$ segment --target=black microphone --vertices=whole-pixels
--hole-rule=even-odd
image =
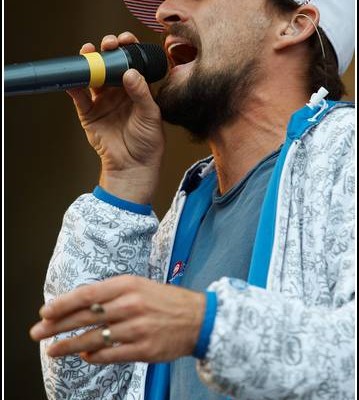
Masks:
[[[113,86],[121,86],[124,73],[131,68],[138,70],[145,78],[147,82],[151,83],[162,79],[166,74],[168,67],[166,54],[160,46],[156,44],[143,43],[126,45],[115,50],[99,53],[95,52],[71,57],[66,57],[4,66],[4,92],[5,96],[24,94],[56,92],[78,87],[87,87],[96,88],[104,85]]]

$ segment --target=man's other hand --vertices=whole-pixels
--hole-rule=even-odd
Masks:
[[[205,294],[154,282],[143,277],[125,276],[111,278],[102,282],[80,287],[60,297],[51,303],[42,307],[40,314],[43,319],[29,331],[33,339],[37,341],[60,333],[87,326],[94,328],[78,336],[56,342],[48,348],[48,355],[55,357],[77,353],[89,363],[116,363],[134,361],[155,362],[172,360],[192,353],[198,338],[205,310]]]

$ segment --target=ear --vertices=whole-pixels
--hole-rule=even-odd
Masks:
[[[274,45],[274,50],[281,50],[305,41],[315,32],[319,22],[320,17],[319,10],[313,5],[308,4],[300,7],[291,15],[291,20],[282,22],[278,27],[276,38]]]

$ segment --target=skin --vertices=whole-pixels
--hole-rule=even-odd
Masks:
[[[201,68],[219,68],[229,56],[236,58],[239,68],[247,53],[236,47],[238,43],[250,43],[253,37],[257,37],[256,22],[271,19],[264,23],[263,48],[259,56],[261,68],[264,72],[238,112],[237,118],[228,125],[221,127],[208,141],[215,159],[220,192],[225,193],[265,156],[279,147],[284,140],[290,115],[305,104],[310,96],[306,89],[304,77],[307,54],[306,39],[313,34],[314,28],[307,18],[273,14],[269,16],[264,7],[264,0],[253,0],[239,4],[238,0],[165,0],[157,11],[157,20],[167,28],[174,23],[187,24],[199,34],[202,47]],[[78,337],[61,341],[51,346],[48,351],[50,357],[78,353],[88,362],[107,363],[130,361],[154,362],[174,359],[192,353],[199,334],[205,308],[204,294],[156,283],[140,277],[121,276],[80,288],[62,296],[40,310],[41,321],[30,330],[31,337],[37,341],[61,332],[92,324],[109,324],[113,340],[122,344],[111,348],[105,346],[100,329],[95,329]],[[150,202],[156,190],[165,143],[160,112],[143,77],[133,70],[128,70],[123,79],[124,88],[107,88],[94,91],[74,90],[70,92],[89,142],[99,155],[102,166],[100,185],[109,192],[124,199],[145,204]],[[138,40],[131,33],[124,33],[119,36],[110,35],[103,38],[100,50],[110,50]],[[188,78],[192,67],[173,69],[169,79],[169,85],[182,85]],[[314,6],[304,5],[296,12],[308,15],[317,24],[320,15]],[[101,303],[106,313],[98,315],[88,309],[92,303]],[[86,43],[80,53],[95,51],[95,46]],[[218,49],[217,62],[213,63],[213,48]]]
[[[101,335],[102,328],[96,329],[82,335],[76,339],[66,340],[61,341],[50,347],[48,353],[51,357],[74,353],[81,353],[81,357],[89,362],[98,363],[107,363],[138,360],[149,362],[167,360],[190,354],[196,343],[198,331],[203,315],[204,303],[202,295],[168,285],[162,285],[141,277],[125,276],[112,278],[100,283],[81,287],[63,296],[49,306],[42,307],[39,314],[44,318],[42,322],[33,328],[31,333],[33,337],[39,338],[52,335],[60,331],[66,331],[91,324],[97,324],[110,323],[112,338],[117,342],[121,342],[121,346],[106,348]],[[100,303],[105,310],[105,314],[95,314],[88,309],[94,303]],[[180,304],[191,305],[190,310],[177,306]],[[156,337],[161,337],[161,341],[152,340]],[[170,355],[166,349],[173,347]]]

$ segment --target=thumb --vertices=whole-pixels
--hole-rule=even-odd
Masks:
[[[133,69],[129,69],[123,76],[123,84],[125,89],[127,93],[131,99],[141,110],[145,112],[152,111],[156,110],[157,112],[158,107],[153,98],[148,85],[144,78],[137,70]]]

